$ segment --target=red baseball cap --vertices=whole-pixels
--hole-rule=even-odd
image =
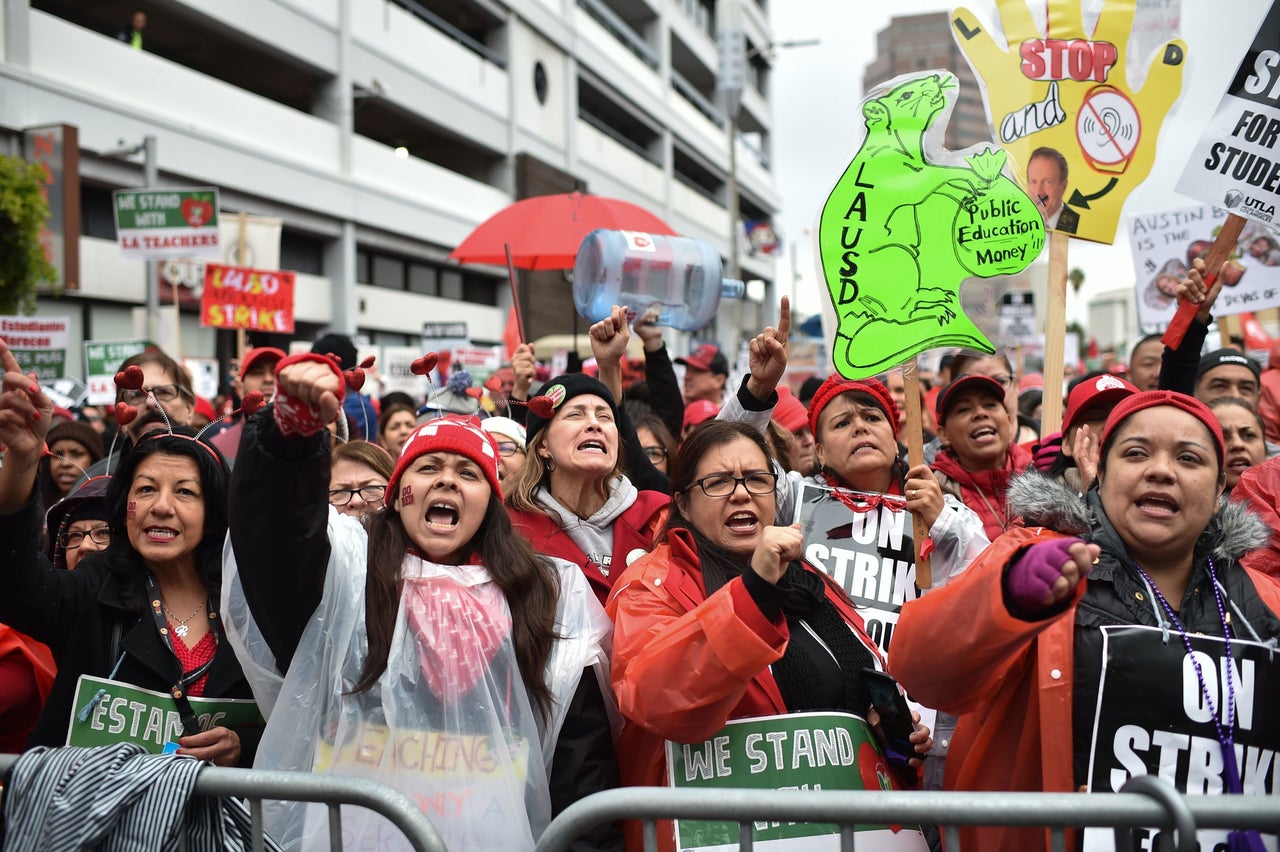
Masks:
[[[692,368],[710,371],[715,374],[728,375],[728,365],[726,357],[715,344],[706,343],[699,346],[688,356],[676,358],[675,363]]]
[[[682,427],[686,430],[693,426],[698,425],[717,416],[720,410],[718,406],[707,400],[695,400],[685,406]]]
[[[1074,387],[1069,394],[1067,408],[1063,419],[1062,430],[1064,435],[1077,424],[1080,417],[1087,409],[1098,407],[1106,407],[1110,409],[1128,397],[1139,392],[1138,388],[1128,381],[1113,375],[1107,374],[1081,382]]]
[[[947,408],[953,403],[957,394],[964,390],[975,389],[981,390],[1002,400],[1005,398],[1005,388],[1002,384],[989,376],[978,374],[963,374],[946,386],[938,396],[936,403],[936,415],[939,423],[945,422]]]
[[[239,376],[242,380],[256,363],[269,358],[277,362],[285,358],[287,354],[280,349],[273,347],[257,347],[247,351],[242,359]]]

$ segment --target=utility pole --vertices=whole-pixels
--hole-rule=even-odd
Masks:
[[[158,172],[157,139],[154,135],[149,134],[144,137],[142,142],[131,146],[123,146],[124,139],[119,141],[122,147],[104,152],[102,156],[108,158],[130,158],[141,154],[143,158],[143,188],[152,189],[158,187]],[[158,270],[155,260],[147,260],[144,265],[146,310],[146,339],[156,342],[159,335],[158,325],[159,311]]]

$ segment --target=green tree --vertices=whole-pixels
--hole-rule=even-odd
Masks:
[[[1073,289],[1074,293],[1078,294],[1086,278],[1084,271],[1078,267],[1069,270],[1067,277]]]
[[[0,314],[34,314],[37,286],[41,281],[56,282],[58,272],[48,261],[40,241],[40,233],[51,212],[42,191],[44,173],[40,166],[14,157],[0,156]]]

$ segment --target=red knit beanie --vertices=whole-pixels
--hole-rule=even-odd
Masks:
[[[827,378],[815,393],[809,405],[808,420],[810,430],[816,440],[818,431],[817,426],[822,410],[836,397],[844,393],[858,392],[870,395],[884,412],[892,428],[893,434],[896,440],[899,432],[898,410],[891,394],[885,385],[877,379],[849,380],[834,374]]]
[[[1100,446],[1105,453],[1115,432],[1123,422],[1138,411],[1159,406],[1171,406],[1187,412],[1203,423],[1208,430],[1214,443],[1220,471],[1225,463],[1225,442],[1221,427],[1213,411],[1193,397],[1175,391],[1157,390],[1133,394],[1114,406],[1103,429]]]
[[[418,427],[405,442],[387,486],[387,493],[392,500],[398,494],[399,482],[404,472],[415,459],[427,453],[446,452],[461,455],[475,462],[480,468],[495,494],[501,498],[502,493],[498,475],[498,449],[492,436],[481,428],[481,421],[473,416],[463,417],[449,416],[432,420]]]

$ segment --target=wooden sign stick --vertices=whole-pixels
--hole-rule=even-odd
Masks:
[[[1066,331],[1066,320],[1065,316],[1069,235],[1052,230],[1049,235],[1048,300],[1046,317],[1044,361],[1044,388],[1041,424],[1041,435],[1048,435],[1061,430],[1063,407],[1064,350]]]
[[[903,373],[905,393],[906,422],[905,427],[907,439],[909,467],[914,467],[924,463],[923,444],[923,433],[917,363],[917,359],[914,355],[910,360],[904,363]],[[912,512],[916,571],[916,584],[922,589],[929,588],[931,584],[931,564],[928,556],[922,556],[921,549],[929,534],[929,529],[920,514]]]
[[[1242,217],[1235,214],[1229,214],[1211,248],[1205,260],[1204,282],[1207,289],[1212,288],[1222,264],[1234,250],[1246,220]],[[1189,301],[1183,300],[1179,302],[1176,313],[1161,339],[1165,346],[1175,350],[1181,344],[1200,306]]]

